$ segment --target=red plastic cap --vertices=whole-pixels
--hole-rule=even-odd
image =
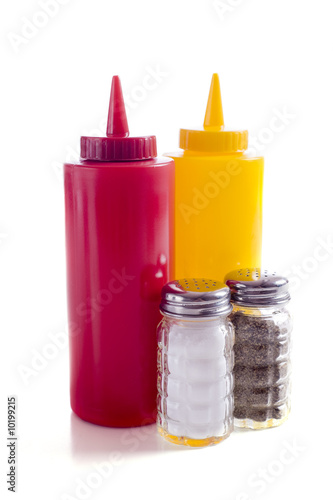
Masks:
[[[119,76],[114,76],[112,81],[106,137],[91,137],[81,136],[81,160],[108,161],[144,160],[153,158],[157,156],[156,136],[129,137],[129,131],[121,85]]]

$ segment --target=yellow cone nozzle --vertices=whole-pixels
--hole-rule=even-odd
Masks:
[[[248,146],[248,130],[234,131],[225,130],[219,78],[215,72],[212,77],[209,95],[205,115],[203,129],[199,130],[180,129],[180,148],[191,151],[213,153],[228,154],[244,152]]]
[[[224,122],[222,104],[220,86],[219,78],[217,73],[214,73],[212,77],[210,90],[207,104],[204,122],[204,130],[211,131],[219,131],[223,130],[224,126]]]

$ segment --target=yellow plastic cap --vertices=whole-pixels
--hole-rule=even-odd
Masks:
[[[205,117],[203,126],[203,130],[198,130],[180,129],[180,141],[179,145],[181,149],[194,151],[218,153],[239,153],[245,151],[248,146],[248,130],[236,131],[224,130],[224,122],[220,86],[218,74],[214,73],[212,77]]]

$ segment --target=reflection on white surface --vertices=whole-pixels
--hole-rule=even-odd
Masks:
[[[149,454],[170,451],[185,451],[187,449],[167,442],[157,434],[156,424],[132,428],[113,428],[100,426],[83,421],[72,412],[70,421],[71,429],[71,450],[73,457],[82,458],[96,456],[101,456],[115,452],[120,452],[125,455]]]

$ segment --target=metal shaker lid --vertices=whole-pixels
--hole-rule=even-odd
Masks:
[[[204,317],[216,317],[229,314],[232,309],[230,302],[230,289],[222,282],[205,279],[182,279],[173,281],[166,284],[162,289],[162,298],[160,306],[161,312],[171,316],[179,318],[186,317],[194,317],[198,319]]]
[[[258,268],[246,268],[233,271],[227,274],[225,280],[231,291],[231,301],[237,305],[252,306],[267,306],[283,304],[290,300],[289,285],[287,278],[277,275],[276,272],[271,272]]]

